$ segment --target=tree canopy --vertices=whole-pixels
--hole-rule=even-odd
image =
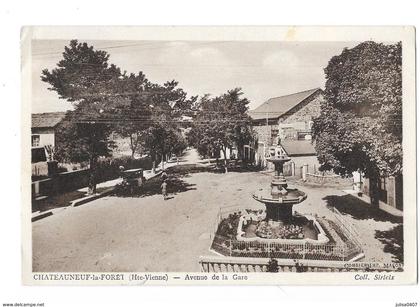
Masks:
[[[156,152],[162,154],[176,152],[185,147],[185,140],[176,125],[176,118],[186,113],[190,114],[192,105],[197,97],[187,97],[187,93],[179,87],[175,80],[169,81],[161,85],[150,82],[142,72],[128,74],[109,62],[109,55],[106,51],[97,50],[85,43],[80,43],[76,40],[72,40],[69,45],[64,48],[63,57],[51,71],[47,69],[42,71],[41,80],[50,84],[49,89],[58,93],[59,97],[73,103],[74,111],[68,111],[64,119],[57,129],[57,137],[56,148],[57,156],[61,161],[80,162],[89,161],[91,172],[90,191],[94,192],[96,187],[95,180],[95,167],[98,157],[109,155],[113,144],[109,137],[112,131],[129,138],[133,157],[140,144],[146,147],[150,145],[154,149],[152,140],[159,139],[160,143]],[[160,128],[166,131],[162,135]]]
[[[112,110],[108,107],[121,98],[114,95],[114,90],[121,74],[120,69],[108,62],[110,56],[104,51],[97,50],[85,43],[80,43],[76,40],[72,40],[65,48],[62,59],[58,62],[57,67],[50,71],[46,69],[42,70],[41,80],[50,84],[50,90],[56,91],[59,97],[74,103],[75,109],[67,113],[57,132],[57,156],[64,160],[80,162],[88,160],[92,171],[89,186],[90,193],[94,193],[96,188],[94,171],[98,156],[109,154],[109,141],[108,136],[111,131],[109,126],[101,123],[100,127],[87,124],[80,125],[76,122],[84,119],[88,120],[106,117]]]
[[[351,49],[344,49],[342,53],[332,58],[325,69],[326,78],[325,93],[325,99],[321,106],[321,114],[314,122],[313,130],[315,146],[321,165],[321,169],[334,171],[343,175],[349,175],[355,171],[360,171],[367,177],[371,179],[372,186],[376,185],[377,178],[386,175],[397,175],[402,173],[402,100],[401,43],[388,45],[372,42],[364,42]]]
[[[203,96],[197,106],[198,111],[194,121],[192,129],[189,134],[189,142],[194,145],[202,156],[206,156],[219,151],[223,151],[226,172],[227,170],[227,149],[237,147],[240,156],[242,153],[243,145],[247,144],[251,141],[253,136],[251,123],[251,119],[247,113],[249,100],[242,97],[243,93],[240,88],[235,88],[222,95],[213,98],[208,95]]]

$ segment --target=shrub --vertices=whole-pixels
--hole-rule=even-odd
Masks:
[[[150,157],[146,157],[138,159],[134,159],[128,156],[124,157],[116,158],[103,158],[99,160],[97,166],[96,170],[96,174],[97,182],[103,182],[109,180],[117,179],[120,175],[120,171],[119,167],[123,166],[125,170],[132,169],[142,168],[145,170],[152,168],[152,161]]]
[[[68,169],[66,167],[62,166],[58,166],[57,171],[59,173],[68,172]]]

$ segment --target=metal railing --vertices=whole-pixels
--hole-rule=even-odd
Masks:
[[[333,211],[336,223],[343,232],[346,238],[343,242],[327,243],[312,243],[304,242],[300,243],[294,242],[293,243],[279,242],[242,241],[232,237],[231,238],[217,234],[218,226],[222,220],[232,214],[245,212],[251,210],[260,210],[262,208],[246,209],[236,206],[229,206],[220,208],[215,221],[214,228],[214,233],[211,248],[218,253],[225,256],[238,257],[274,258],[297,259],[325,260],[338,261],[348,261],[358,254],[362,253],[362,246],[357,233],[353,227],[341,214],[338,210]]]
[[[345,234],[350,240],[352,242],[360,249],[362,249],[362,245],[358,231],[354,228],[353,224],[344,217],[339,210],[333,207],[332,210],[334,214],[335,221],[341,228],[345,233]]]

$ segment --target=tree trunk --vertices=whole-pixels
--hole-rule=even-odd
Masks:
[[[162,147],[161,152],[161,158],[162,170],[164,170],[164,165],[166,157],[166,155],[164,150]]]
[[[369,192],[371,201],[371,205],[375,207],[379,208],[379,191],[380,177],[378,176],[371,176],[371,178],[369,178]]]
[[[131,158],[134,159],[135,149],[136,149],[133,142],[133,136],[134,135],[130,134],[130,144],[131,154]]]
[[[91,195],[95,194],[96,192],[96,166],[97,158],[92,155],[91,154],[90,161],[90,172],[89,179],[88,194]]]
[[[225,173],[228,173],[227,159],[226,152],[226,148],[223,148],[222,151],[223,151],[224,159],[224,163]]]
[[[152,172],[155,173],[156,171],[156,157],[157,159],[156,154],[156,152],[153,152],[152,155]]]
[[[237,147],[237,153],[238,151],[237,159],[240,160],[244,160],[244,145],[238,144]]]

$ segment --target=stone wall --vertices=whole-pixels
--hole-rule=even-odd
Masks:
[[[353,179],[351,178],[342,178],[341,176],[337,175],[326,175],[307,173],[306,176],[306,183],[321,185],[330,186],[338,186],[351,187],[353,183]]]
[[[61,173],[57,174],[55,177],[33,182],[32,183],[32,198],[33,198],[39,195],[47,196],[51,196],[56,194],[70,192],[88,186],[89,179],[90,173],[89,169],[83,169],[85,170],[80,170]]]
[[[268,139],[269,145],[271,145],[272,131],[273,130],[277,130],[279,126],[275,125],[270,125],[268,126],[265,125],[261,126],[253,126],[254,131],[257,133],[258,139],[259,142],[266,143]]]
[[[299,106],[298,108],[292,110],[280,118],[279,123],[290,124],[301,122],[308,122],[312,120],[320,115],[320,105],[324,98],[322,93],[319,93],[312,97],[303,103],[303,106]]]
[[[320,115],[320,105],[324,98],[322,93],[320,90],[319,92],[305,100],[297,107],[280,117],[277,124],[261,125],[262,126],[254,125],[253,128],[258,137],[259,147],[257,150],[255,159],[256,163],[261,163],[265,166],[264,148],[272,145],[278,141],[278,137],[284,138],[287,133],[288,137],[287,138],[297,139],[297,131],[310,131],[309,122]],[[283,125],[285,125],[285,131],[279,132],[279,128]],[[315,158],[314,164],[319,165]]]

